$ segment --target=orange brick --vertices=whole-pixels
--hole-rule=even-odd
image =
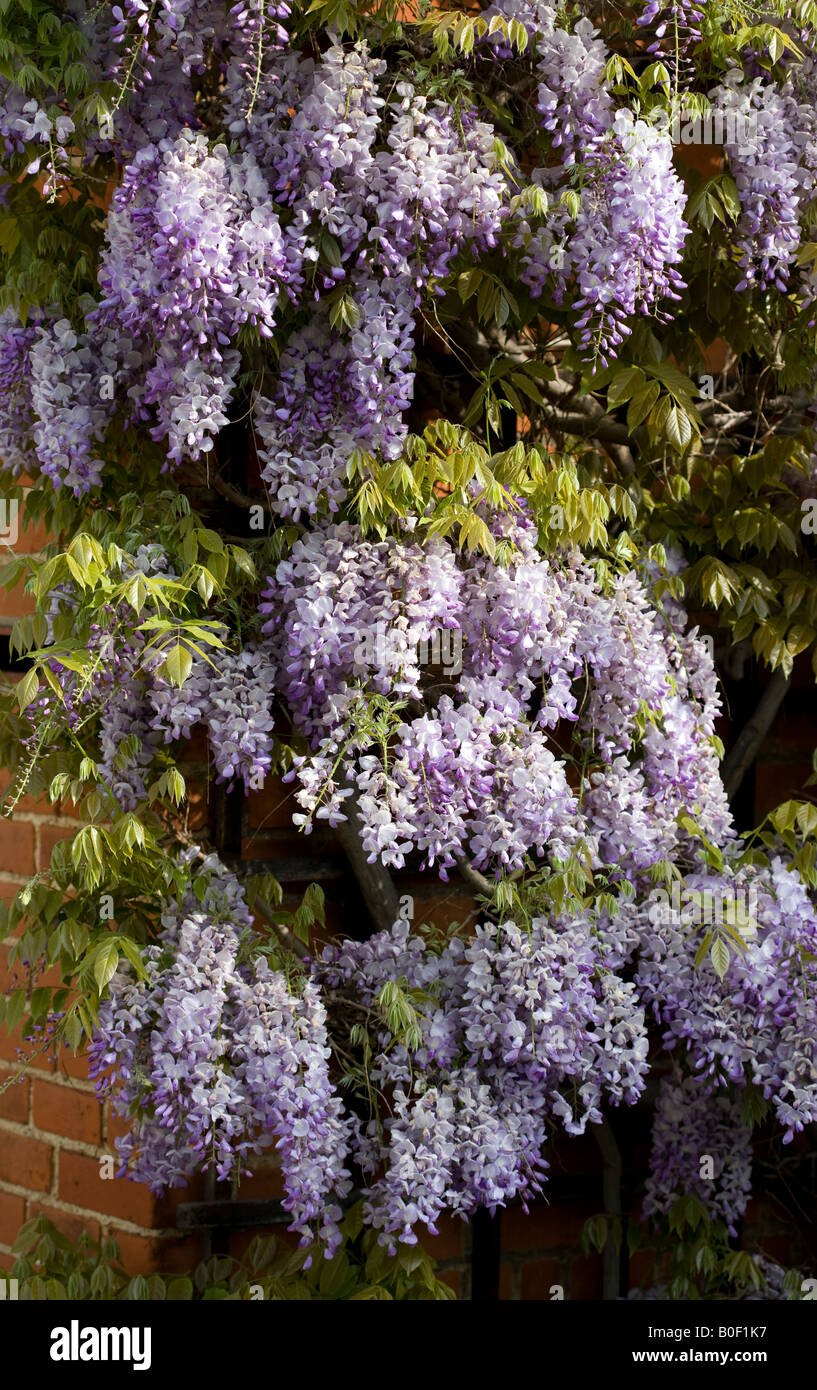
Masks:
[[[110,1233],[117,1241],[120,1247],[122,1266],[130,1276],[152,1273],[171,1274],[191,1273],[202,1258],[202,1248],[198,1239],[193,1237],[156,1237],[137,1235],[112,1228]]]
[[[146,1185],[123,1178],[102,1179],[99,1159],[64,1149],[59,1156],[58,1193],[60,1200],[77,1205],[89,1210],[147,1227],[164,1224],[159,1215],[159,1199],[149,1191]],[[117,1161],[113,1154],[115,1171]]]
[[[101,1141],[101,1107],[94,1096],[75,1087],[37,1079],[34,1084],[33,1120],[37,1129],[98,1145]]]
[[[114,1140],[127,1134],[131,1128],[126,1119],[112,1113],[111,1105],[106,1101],[105,1110],[105,1139],[108,1149],[115,1149]]]
[[[0,863],[17,873],[27,875],[34,872],[34,826],[29,823],[0,819]]]
[[[294,789],[291,784],[284,784],[280,778],[267,779],[264,787],[259,791],[250,793],[247,805],[248,826],[252,830],[286,827],[292,827],[292,815],[300,809],[295,800]]]
[[[70,1048],[64,1047],[60,1049],[57,1064],[57,1072],[70,1078],[88,1080],[89,1059],[86,1051],[81,1051],[76,1056]]]
[[[19,1231],[25,1220],[25,1204],[23,1198],[11,1194],[0,1192],[0,1243],[9,1246],[13,1245]]]
[[[99,1159],[80,1153],[64,1150],[59,1153],[58,1192],[60,1200],[121,1221],[128,1221],[146,1228],[155,1228],[175,1225],[175,1209],[183,1203],[201,1199],[202,1183],[200,1179],[193,1180],[186,1188],[175,1189],[160,1198],[150,1192],[146,1185],[123,1178],[102,1179]],[[112,1158],[115,1170],[118,1159],[112,1151],[108,1156]]]
[[[34,1191],[46,1191],[50,1187],[52,1173],[53,1149],[45,1143],[4,1129],[0,1133],[0,1180],[22,1186]]]
[[[804,782],[810,771],[804,759],[799,762],[773,763],[759,762],[756,767],[755,776],[755,818],[757,822],[781,802],[788,799],[802,799],[804,794]]]
[[[38,1215],[44,1215],[61,1232],[73,1242],[76,1242],[84,1230],[94,1242],[99,1242],[101,1231],[100,1223],[89,1217],[81,1217],[69,1212],[64,1212],[39,1201],[31,1200],[28,1204],[27,1219],[31,1219]]]
[[[50,865],[52,851],[57,843],[73,836],[76,832],[77,828],[76,824],[69,825],[62,823],[44,825],[40,827],[39,854],[39,869],[47,869]]]
[[[480,917],[473,899],[460,895],[452,896],[438,900],[415,898],[414,907],[414,923],[415,927],[423,923],[433,924],[440,929],[445,929],[457,923],[464,928],[476,922]],[[398,882],[398,891],[400,895],[412,893],[410,887]]]
[[[551,1205],[537,1203],[526,1216],[521,1207],[513,1207],[503,1214],[502,1225],[502,1250],[509,1252],[534,1248],[551,1249],[578,1244],[584,1222],[591,1212],[578,1204],[555,1202]]]
[[[34,521],[27,518],[25,503],[25,498],[20,505],[19,514],[19,536],[14,548],[15,553],[23,555],[28,554],[36,554],[42,551],[49,538],[49,533],[40,519]]]
[[[257,1200],[264,1199],[279,1200],[285,1195],[280,1170],[256,1173],[241,1179],[237,1194],[239,1200]]]
[[[565,1295],[572,1300],[585,1300],[600,1301],[602,1294],[602,1262],[600,1256],[577,1256],[572,1262],[570,1268],[569,1286]]]
[[[0,622],[5,617],[8,628],[18,617],[34,612],[36,607],[33,595],[26,593],[23,586],[24,580],[8,590],[0,588]]]
[[[0,1269],[7,1271],[11,1271],[16,1261],[16,1256],[0,1252]]]
[[[564,1295],[564,1279],[561,1272],[561,1262],[556,1259],[551,1258],[527,1262],[522,1269],[521,1297],[524,1300],[551,1301],[554,1297],[552,1287],[561,1285]]]
[[[28,1121],[29,1109],[29,1097],[30,1083],[27,1076],[23,1076],[13,1081],[5,1090],[0,1090],[0,1117],[9,1120],[24,1124]],[[5,1069],[0,1069],[0,1088],[7,1082],[13,1073]]]
[[[56,1065],[53,1055],[49,1053],[40,1053],[32,1055],[34,1044],[25,1042],[19,1025],[10,1036],[6,1030],[5,1025],[0,1025],[0,1061],[12,1062],[28,1066],[40,1071],[53,1072]]]
[[[439,1233],[436,1237],[424,1233],[422,1240],[422,1247],[435,1259],[462,1258],[465,1252],[465,1236],[468,1228],[465,1222],[455,1217],[448,1217],[439,1219],[438,1226]]]
[[[185,777],[193,776],[190,764],[200,764],[203,782],[209,782],[209,745],[206,731],[203,725],[199,724],[192,727],[190,738],[182,743],[178,753],[178,762],[185,764]]]

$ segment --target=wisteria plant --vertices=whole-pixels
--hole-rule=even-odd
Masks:
[[[287,1213],[305,1251],[338,1260],[354,1192],[368,1240],[394,1259],[448,1213],[465,1218],[546,1193],[553,1135],[603,1131],[616,1107],[651,1106],[655,1125],[644,1219],[717,1230],[707,1250],[737,1240],[751,1190],[752,1126],[762,1118],[785,1145],[817,1124],[817,806],[788,801],[750,832],[739,833],[729,801],[756,746],[744,738],[722,767],[720,679],[700,622],[768,664],[779,704],[798,656],[817,662],[815,504],[817,5],[769,0],[760,16],[746,0],[607,5],[504,0],[477,10],[346,0],[121,0],[10,0],[0,19],[0,443],[4,496],[52,537],[42,557],[11,557],[4,578],[35,598],[11,636],[24,671],[3,694],[7,816],[25,793],[76,804],[80,827],[2,913],[22,977],[0,1006],[31,1048],[87,1047],[98,1091],[128,1123],[119,1173],[160,1192],[204,1171],[235,1178],[267,1147],[278,1152]],[[280,885],[226,866],[196,815],[186,751],[203,730],[211,780],[249,797],[278,776],[293,787],[296,826],[352,833],[380,888],[369,929],[326,942],[320,890],[285,908]],[[476,927],[444,931],[397,914],[391,875],[407,867],[463,879],[480,903]],[[764,1288],[763,1260],[731,1273]],[[717,118],[724,135],[702,153],[701,130]],[[667,1296],[689,1294],[686,1265]],[[37,983],[56,964],[61,988]]]

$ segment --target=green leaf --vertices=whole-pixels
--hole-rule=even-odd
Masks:
[[[680,452],[684,452],[690,443],[693,434],[691,420],[677,405],[673,405],[667,416],[665,431],[669,442]]]
[[[222,553],[224,548],[223,542],[218,533],[208,528],[199,528],[197,534],[199,543],[207,550],[212,553]]]
[[[644,383],[644,374],[640,367],[633,366],[620,368],[615,372],[608,388],[607,397],[608,409],[612,410],[624,402],[630,399],[634,394]]]
[[[193,659],[191,653],[178,642],[170,651],[162,664],[161,671],[172,683],[181,687],[192,671]]]
[[[718,936],[714,941],[711,948],[710,957],[715,972],[720,980],[722,981],[729,967],[731,956],[729,949],[722,937]]]
[[[167,1286],[167,1291],[166,1296],[168,1301],[188,1301],[193,1298],[194,1288],[192,1280],[186,1277],[181,1277],[171,1280]]]
[[[110,981],[117,970],[119,959],[119,951],[116,941],[111,940],[103,943],[95,955],[94,960],[93,972],[100,994]]]
[[[630,431],[635,430],[648,416],[660,394],[660,386],[658,382],[651,381],[642,386],[635,391],[630,402],[627,413],[627,426]]]
[[[17,700],[21,711],[25,710],[33,701],[36,697],[40,687],[39,681],[36,670],[31,669],[18,683],[16,689]]]

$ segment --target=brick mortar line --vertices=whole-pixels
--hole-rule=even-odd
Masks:
[[[19,874],[11,871],[0,871],[0,878],[3,882],[22,887],[26,885],[32,876],[30,875]],[[10,936],[2,938],[3,942],[7,942],[16,939]]]
[[[28,1196],[30,1200],[35,1200],[66,1216],[85,1221],[94,1220],[100,1227],[103,1241],[108,1234],[116,1238],[117,1234],[143,1237],[147,1239],[177,1240],[188,1239],[193,1233],[175,1228],[145,1228],[124,1218],[115,1219],[106,1214],[65,1202],[59,1203],[55,1200],[41,1199],[36,1194],[11,1193],[15,1196]],[[10,1253],[10,1247],[4,1247]],[[0,1249],[4,1248],[0,1242]]]
[[[6,1119],[0,1119],[0,1131],[9,1132],[23,1138],[29,1138],[44,1143],[58,1153],[63,1149],[70,1152],[80,1152],[85,1156],[97,1159],[108,1156],[115,1157],[115,1152],[104,1149],[101,1143],[97,1144],[87,1141],[74,1139],[59,1133],[43,1130],[33,1124],[24,1124]]]
[[[145,1227],[125,1217],[117,1217],[49,1193],[36,1192],[11,1182],[1,1182],[0,1187],[0,1194],[20,1197],[28,1201],[48,1206],[62,1214],[84,1219],[92,1219],[98,1223],[104,1232],[108,1230],[115,1234],[117,1230],[125,1234],[140,1235],[150,1238],[161,1237],[165,1239],[172,1238],[183,1239],[196,1232],[182,1231],[173,1226]],[[126,1181],[122,1179],[113,1181]]]
[[[29,1077],[42,1080],[48,1084],[57,1085],[66,1090],[76,1090],[84,1094],[94,1095],[94,1082],[83,1078],[70,1078],[58,1073],[49,1073],[32,1067],[23,1069],[23,1074]],[[14,1064],[0,1061],[0,1074],[14,1071]]]

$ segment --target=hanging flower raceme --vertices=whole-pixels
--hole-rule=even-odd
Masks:
[[[266,183],[250,153],[232,158],[224,144],[210,149],[204,137],[185,131],[170,149],[148,146],[140,150],[125,173],[108,218],[108,238],[99,275],[104,298],[90,319],[98,334],[125,334],[127,345],[141,357],[143,371],[134,371],[126,358],[119,363],[119,382],[139,418],[149,420],[154,406],[153,438],[168,440],[168,459],[195,458],[212,449],[214,437],[225,424],[240,356],[232,343],[241,324],[254,324],[261,335],[271,336],[279,293],[288,273],[282,234]]]
[[[668,913],[647,902],[642,913],[642,944],[637,975],[638,990],[663,1028],[666,1047],[684,1046],[695,1074],[715,1084],[728,1080],[741,1086],[751,1079],[771,1102],[787,1142],[817,1117],[817,1062],[814,1039],[817,1034],[815,947],[817,943],[817,912],[799,877],[780,859],[774,859],[769,870],[758,870],[732,879],[728,874],[686,877],[686,890],[693,895],[683,908]],[[731,946],[724,975],[720,978],[709,956],[695,965],[703,934],[724,921],[743,929],[746,939],[742,949]],[[695,931],[696,905],[703,920]]]
[[[567,200],[555,204],[543,227],[532,234],[524,223],[518,241],[523,247],[523,278],[535,294],[541,293],[550,281],[558,304],[570,292],[581,349],[606,363],[632,330],[631,316],[656,310],[663,299],[678,300],[684,284],[678,268],[688,230],[682,216],[686,197],[681,181],[672,169],[672,149],[668,133],[621,110],[611,119],[609,133],[583,150],[583,173],[576,212]]]
[[[418,1005],[422,1042],[414,1052],[392,1044],[384,1028],[370,1076],[371,1084],[393,1090],[394,1107],[382,1130],[374,1120],[361,1134],[356,1159],[371,1177],[365,1204],[368,1219],[386,1243],[417,1240],[412,1226],[421,1221],[433,1232],[442,1211],[469,1216],[482,1204],[492,1209],[516,1198],[531,1199],[540,1189],[547,1167],[543,1152],[549,1123],[560,1122],[569,1133],[582,1133],[587,1123],[601,1119],[601,1101],[633,1103],[644,1088],[647,1046],[643,1013],[633,987],[615,979],[600,963],[600,944],[585,921],[563,921],[552,925],[538,918],[524,931],[512,924],[479,927],[470,944],[455,938],[436,956],[403,922],[363,943],[347,942],[326,949],[315,973],[325,990],[351,990],[372,1009],[382,988],[400,979]]]
[[[646,1216],[668,1214],[677,1198],[690,1193],[699,1197],[711,1218],[723,1220],[730,1235],[734,1237],[750,1196],[752,1156],[750,1130],[742,1120],[742,1100],[719,1091],[713,1091],[697,1078],[681,1075],[677,1071],[661,1081],[654,1117],[650,1172],[643,1209]]]
[[[144,953],[145,977],[135,978],[127,966],[114,975],[90,1049],[91,1070],[100,1098],[110,1093],[115,1113],[130,1122],[131,1130],[116,1141],[121,1162],[120,1175],[148,1183],[155,1192],[184,1184],[194,1173],[212,1167],[221,1179],[247,1171],[249,1157],[275,1143],[280,1159],[286,1207],[304,1246],[319,1234],[330,1256],[341,1239],[337,1224],[350,1183],[345,1164],[350,1129],[329,1077],[325,1011],[314,985],[307,979],[299,990],[260,954],[239,882],[211,856],[199,868],[211,880],[201,900],[191,893],[179,904],[167,904],[158,941]]]
[[[133,810],[148,795],[149,773],[161,745],[190,737],[195,726],[204,726],[217,779],[231,787],[238,778],[247,790],[261,788],[272,764],[276,669],[266,644],[249,644],[238,652],[214,642],[207,656],[194,654],[190,672],[181,686],[162,673],[164,651],[151,645],[128,603],[106,606],[88,631],[87,646],[91,659],[80,672],[54,658],[49,666],[60,687],[60,696],[46,687],[28,713],[29,720],[56,719],[54,736],[59,747],[62,727],[72,729],[98,712],[99,741],[98,774],[119,808]],[[171,581],[175,576],[161,545],[141,546],[122,568],[122,583],[140,575]],[[53,641],[53,618],[61,611],[74,612],[78,602],[73,582],[53,594],[48,641]],[[212,635],[223,644],[229,635],[224,627]],[[37,739],[37,725],[33,721],[31,740]]]
[[[481,867],[518,868],[528,853],[566,857],[582,839],[598,862],[614,863],[624,856],[644,868],[679,845],[678,812],[696,806],[702,826],[729,835],[729,817],[711,741],[718,697],[710,684],[693,691],[683,662],[686,651],[699,666],[707,660],[696,640],[678,636],[631,573],[603,592],[576,554],[554,563],[536,551],[535,529],[523,518],[509,530],[518,549],[514,561],[503,567],[483,557],[465,559],[447,542],[365,541],[352,526],[322,527],[299,540],[270,582],[261,607],[283,697],[315,752],[295,760],[306,829],[315,817],[337,823],[352,785],[357,788],[363,841],[371,857],[400,868],[412,848],[444,875],[465,854]],[[569,765],[548,742],[559,721],[574,725],[575,763],[586,767],[581,800],[568,774]],[[389,732],[377,736],[366,713],[373,697],[394,701]],[[575,685],[586,679],[585,705],[580,711]]]
[[[734,68],[711,94],[713,110],[720,116],[725,130],[724,146],[740,197],[741,211],[736,234],[741,278],[736,288],[773,286],[782,292],[787,291],[801,236],[800,214],[813,195],[817,148],[813,95],[806,101],[791,82],[784,88],[759,76],[750,81],[742,71]]]

